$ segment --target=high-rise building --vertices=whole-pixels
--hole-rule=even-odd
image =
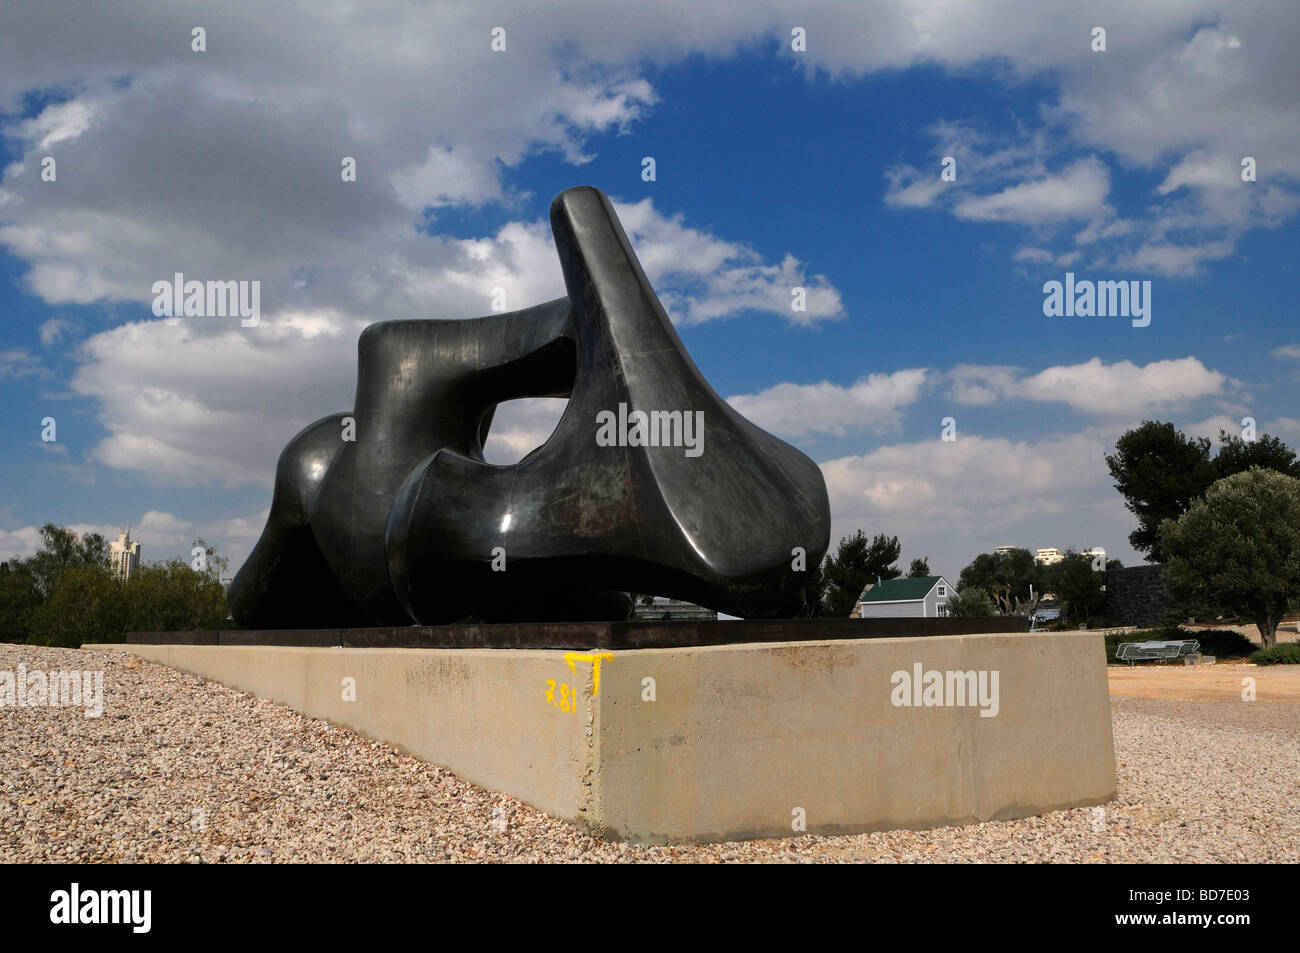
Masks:
[[[129,527],[120,533],[117,541],[112,541],[109,545],[111,569],[120,582],[125,584],[138,567],[140,555],[140,542],[130,540],[130,532]]]

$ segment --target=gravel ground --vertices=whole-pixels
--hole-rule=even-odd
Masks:
[[[105,711],[97,720],[71,708],[0,708],[0,862],[393,862],[414,861],[603,862],[1300,862],[1300,705],[1280,702],[1112,699],[1120,795],[1107,806],[1054,812],[1040,817],[955,828],[676,847],[645,847],[600,841],[501,794],[488,792],[380,743],[197,677],[118,654],[0,644],[0,670],[104,670]]]

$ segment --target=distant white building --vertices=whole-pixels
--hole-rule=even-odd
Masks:
[[[855,616],[860,618],[943,617],[947,615],[947,601],[953,589],[943,576],[927,576],[929,577],[900,578],[867,585],[859,597]]]
[[[1062,561],[1065,555],[1062,551],[1054,547],[1037,549],[1036,562],[1046,565],[1051,565]]]
[[[1009,545],[996,546],[994,552],[997,555],[1001,555],[1013,552],[1017,547]]]
[[[124,584],[128,581],[132,574],[138,567],[140,555],[140,542],[130,540],[130,532],[129,528],[119,534],[118,540],[109,543],[110,559],[110,567],[116,577]]]

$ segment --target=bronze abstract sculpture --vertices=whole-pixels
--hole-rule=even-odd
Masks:
[[[434,624],[476,616],[486,621],[621,620],[631,609],[628,591],[674,596],[742,617],[795,616],[829,541],[829,507],[823,475],[811,459],[743,418],[713,391],[690,358],[644,274],[606,196],[592,187],[566,190],[552,202],[550,218],[569,296],[519,311],[474,319],[393,321],[371,325],[360,336],[356,405],[351,414],[326,417],[297,434],[280,456],[268,526],[228,592],[234,618],[248,628]],[[532,396],[568,397],[568,405],[553,435],[541,446],[511,467],[486,464],[482,451],[497,403]],[[355,439],[342,439],[350,416]]]

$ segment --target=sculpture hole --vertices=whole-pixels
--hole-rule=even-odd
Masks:
[[[537,397],[507,401],[497,405],[484,448],[484,460],[493,465],[509,465],[517,463],[548,440],[555,430],[568,404],[568,398]]]

